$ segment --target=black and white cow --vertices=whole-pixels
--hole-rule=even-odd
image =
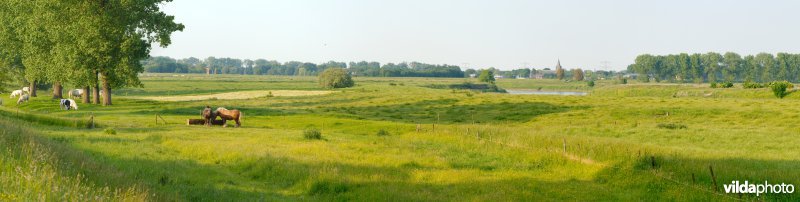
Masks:
[[[77,104],[74,100],[70,99],[61,99],[60,102],[60,108],[64,110],[70,110],[70,109],[74,110],[78,110],[78,108]]]

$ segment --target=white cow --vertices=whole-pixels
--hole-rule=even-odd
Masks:
[[[23,91],[21,90],[14,90],[13,92],[12,90],[12,94],[11,92],[10,98],[17,98],[15,97],[19,96],[23,95]]]
[[[68,92],[68,96],[71,98],[75,97],[79,97],[83,95],[84,91],[83,89],[73,89],[75,90],[71,90]]]
[[[29,99],[29,95],[26,94],[21,96],[20,97],[17,102],[18,105],[24,102],[27,102]]]
[[[60,104],[60,108],[66,110],[70,110],[70,109],[74,110],[78,110],[78,108],[77,104],[74,100],[70,99],[61,99]]]
[[[30,87],[23,87],[22,90],[23,91],[27,93],[30,93],[29,88]]]

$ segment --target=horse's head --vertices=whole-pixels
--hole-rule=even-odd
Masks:
[[[206,107],[202,112],[201,116],[206,119],[214,118],[214,114],[210,107]]]

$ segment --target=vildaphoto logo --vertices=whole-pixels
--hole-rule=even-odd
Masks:
[[[723,185],[726,193],[741,193],[750,194],[754,193],[758,196],[765,193],[784,194],[792,194],[795,190],[794,185],[790,184],[780,183],[782,184],[769,184],[767,180],[762,184],[751,184],[747,181],[744,181],[744,183],[740,183],[739,181],[732,181],[731,184],[727,184]]]

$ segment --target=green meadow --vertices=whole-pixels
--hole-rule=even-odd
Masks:
[[[782,99],[775,98],[768,89],[718,88],[692,84],[646,84],[634,82],[624,85],[601,79],[594,88],[585,83],[550,80],[499,79],[497,83],[500,88],[588,92],[587,96],[518,95],[425,87],[435,84],[479,83],[474,79],[432,78],[383,78],[355,77],[356,86],[323,95],[182,101],[162,101],[137,99],[148,96],[185,96],[256,90],[321,90],[315,77],[146,74],[141,77],[145,87],[114,90],[114,105],[106,107],[82,103],[78,111],[64,111],[43,91],[29,102],[17,106],[4,95],[4,103],[0,110],[0,200],[199,201],[605,201],[612,200],[635,201],[672,200],[709,201],[749,200],[800,201],[798,194],[741,195],[724,193],[723,185],[735,180],[741,181],[800,184],[800,94],[791,94]],[[241,128],[186,125],[186,119],[198,119],[205,105],[242,110],[245,115]],[[320,130],[322,139],[305,139],[303,132],[312,129]]]

